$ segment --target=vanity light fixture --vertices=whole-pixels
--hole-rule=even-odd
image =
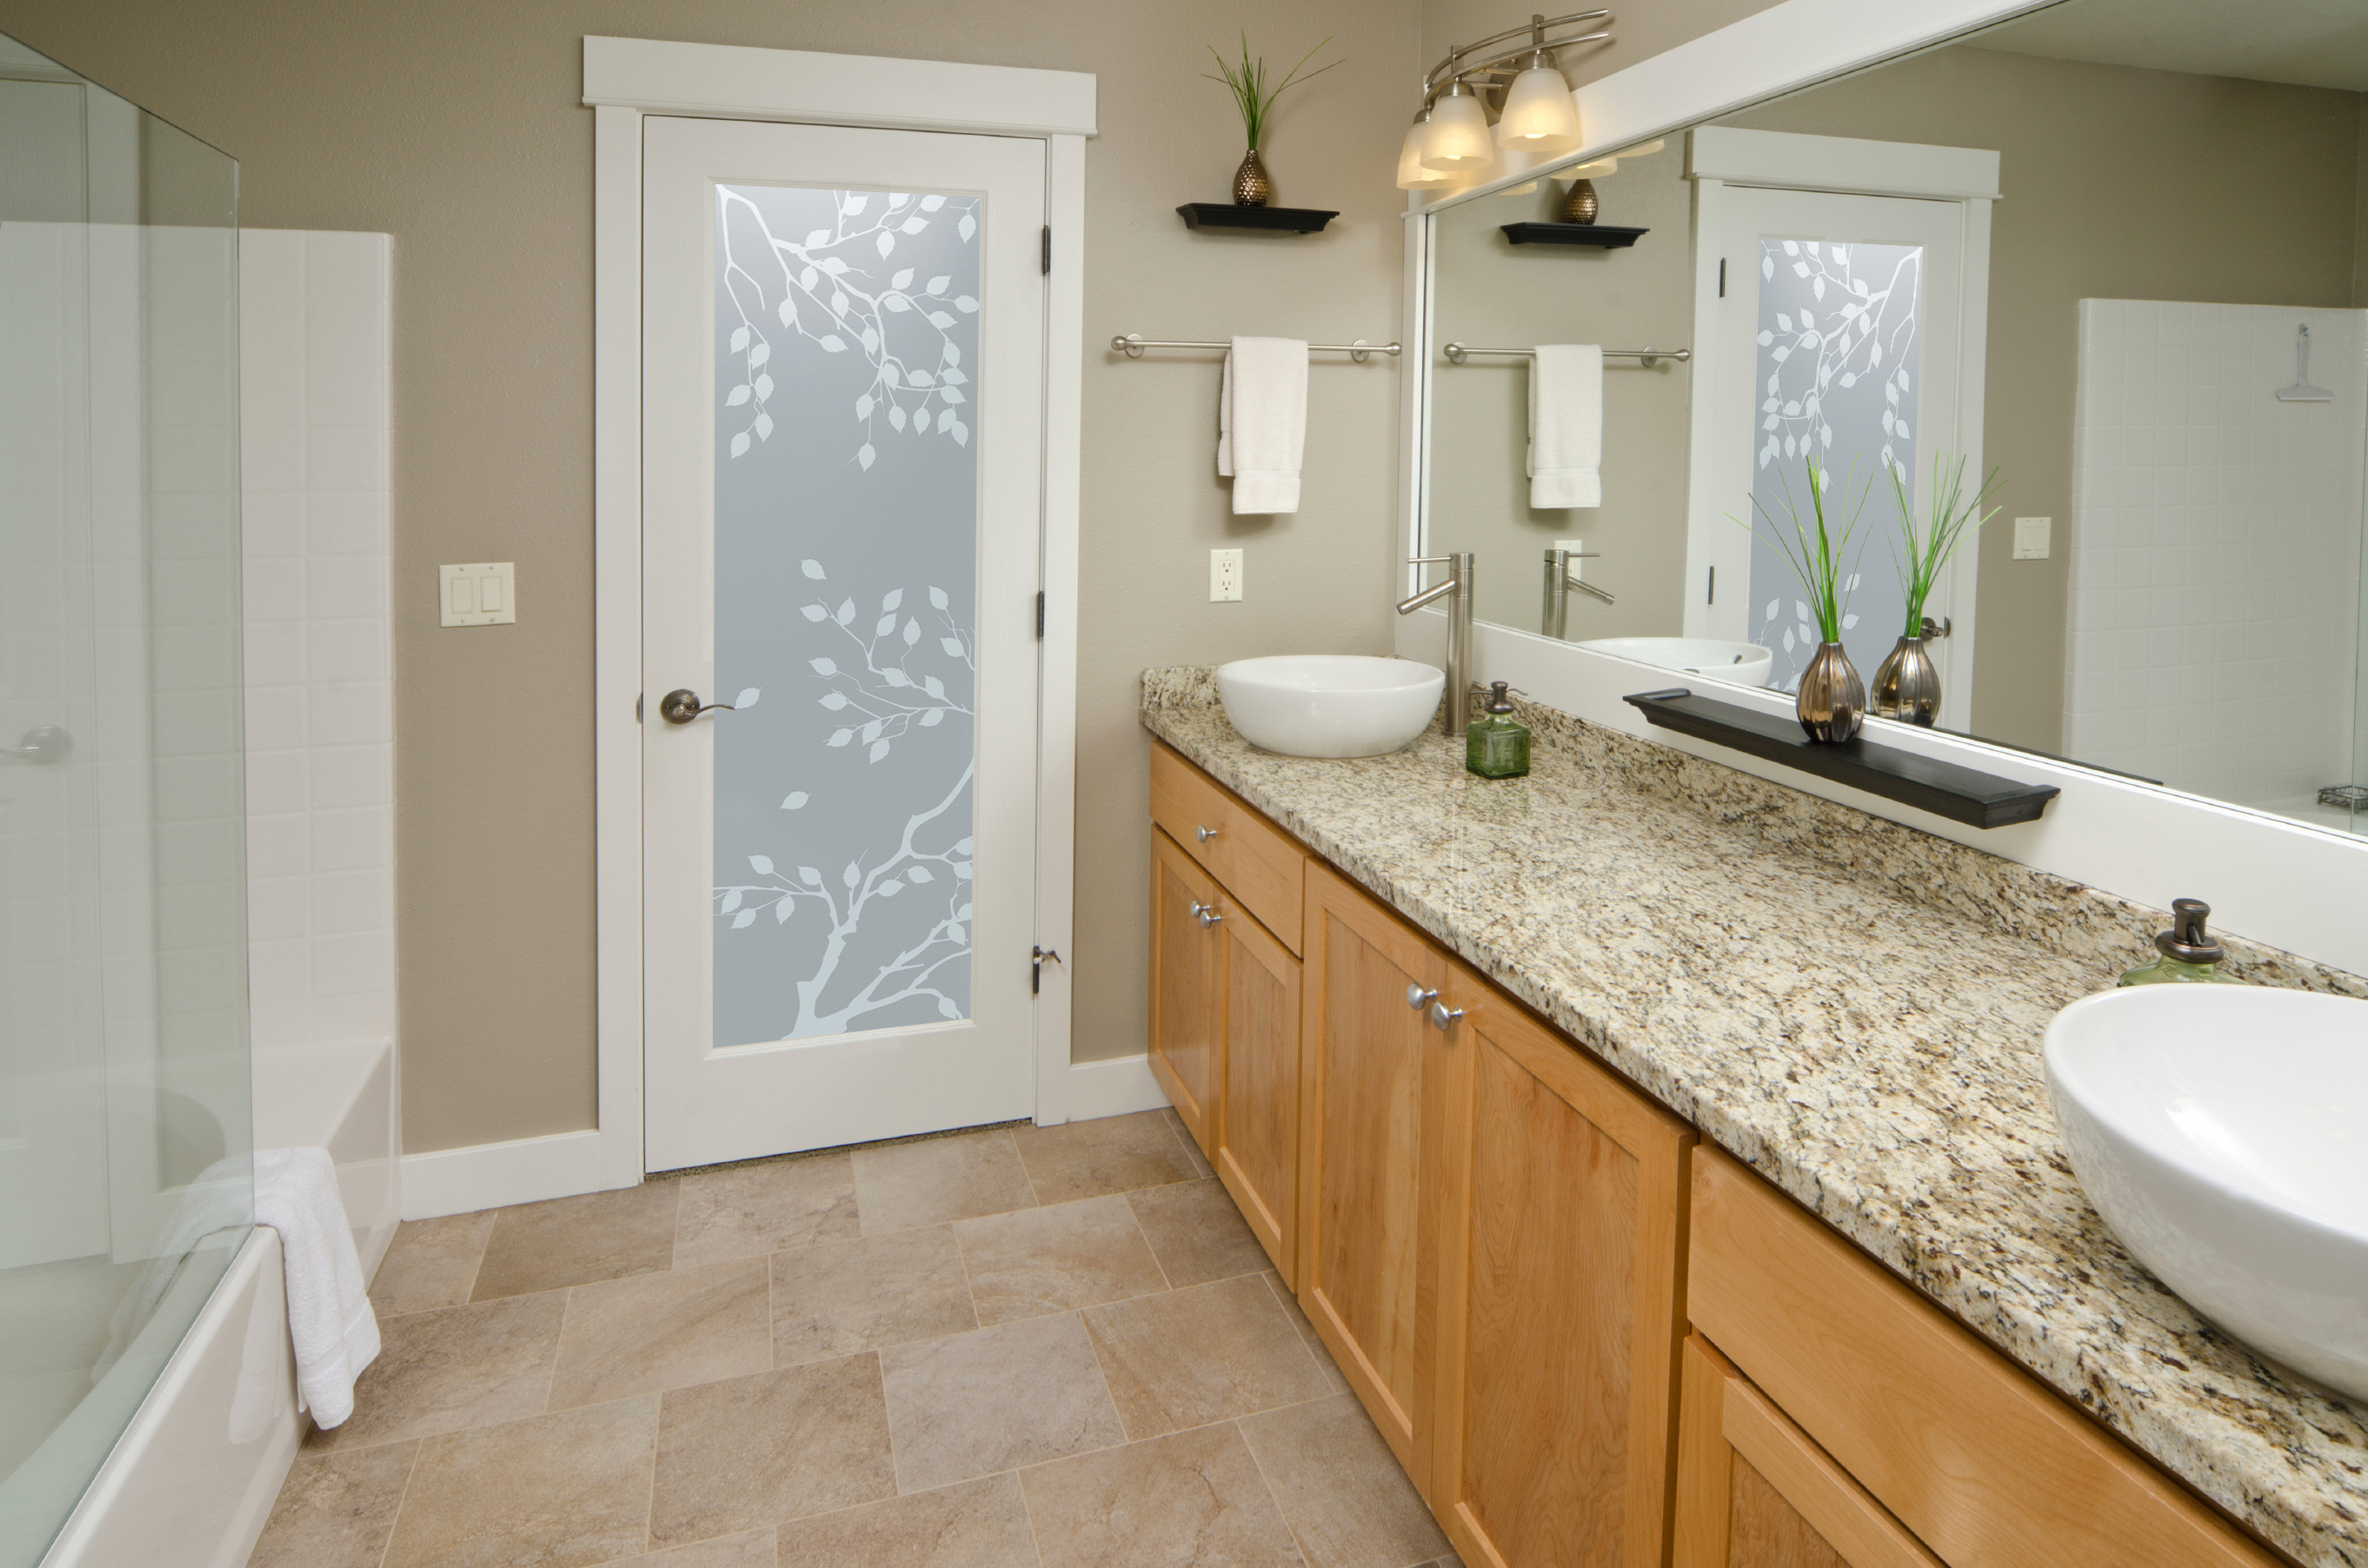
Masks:
[[[1433,105],[1422,138],[1419,161],[1425,168],[1455,176],[1479,174],[1496,162],[1497,156],[1484,107],[1460,77]]]
[[[1532,17],[1533,47],[1527,64],[1510,83],[1495,135],[1499,146],[1543,153],[1569,151],[1580,145],[1580,123],[1572,92],[1543,43],[1543,17]]]

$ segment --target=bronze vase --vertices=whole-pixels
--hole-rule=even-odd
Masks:
[[[1938,672],[1924,638],[1902,636],[1875,672],[1871,697],[1871,711],[1880,716],[1926,727],[1934,725],[1941,696]]]
[[[1253,147],[1247,151],[1234,178],[1234,204],[1239,207],[1262,208],[1268,205],[1272,194],[1271,182],[1257,149]]]
[[[1565,197],[1560,214],[1561,222],[1585,225],[1595,225],[1600,212],[1600,199],[1591,180],[1579,179],[1573,182]]]
[[[1802,674],[1796,702],[1796,714],[1806,733],[1816,742],[1839,744],[1855,738],[1862,724],[1866,703],[1865,687],[1839,642],[1822,642]]]

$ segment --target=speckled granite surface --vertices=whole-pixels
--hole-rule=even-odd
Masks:
[[[1145,672],[1142,722],[1380,897],[1579,1040],[2007,1352],[2282,1549],[2308,1564],[2368,1564],[2368,1413],[2270,1363],[2204,1324],[2125,1255],[2084,1198],[2057,1141],[2041,1075],[2040,1039],[2052,1014],[2148,955],[2160,913],[1541,708],[1522,710],[1536,733],[1528,779],[1481,781],[1439,733],[1382,759],[1313,762],[1257,751],[1224,722],[1208,669]],[[2254,981],[2368,994],[2359,979],[2228,937],[2234,967]]]

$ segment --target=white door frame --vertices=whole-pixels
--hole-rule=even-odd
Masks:
[[[1953,430],[1941,433],[1941,450],[1964,454],[1970,475],[1982,475],[1991,207],[1999,195],[2000,155],[1996,151],[1704,126],[1688,135],[1686,175],[1693,183],[1692,222],[1694,288],[1689,481],[1689,530],[1684,625],[1688,636],[1715,636],[1708,606],[1694,597],[1709,562],[1730,567],[1730,581],[1749,585],[1749,540],[1698,498],[1712,496],[1722,475],[1718,359],[1726,346],[1711,325],[1720,307],[1717,276],[1699,253],[1705,234],[1721,233],[1731,189],[1748,187],[1928,200],[1957,207],[1962,263],[1956,300],[1925,301],[1929,307],[1955,310],[1958,332]],[[1928,608],[1954,623],[1947,651],[1948,687],[1962,706],[1973,704],[1977,596],[1973,590],[1978,562],[1969,555],[1949,565]]]
[[[1097,78],[1090,74],[591,36],[585,38],[583,101],[595,110],[595,635],[598,1187],[630,1187],[643,1179],[643,917],[642,875],[642,468],[641,371],[643,117],[646,114],[1007,135],[1047,142],[1049,252],[1041,584],[1046,597],[1040,663],[1037,926],[1041,945],[1068,955],[1073,924],[1076,609],[1083,292],[1084,140],[1096,134]],[[1072,992],[1067,964],[1046,965],[1035,1015],[1038,1124],[1068,1119]]]

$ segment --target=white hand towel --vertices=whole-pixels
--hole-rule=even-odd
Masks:
[[[1531,506],[1535,508],[1597,507],[1600,503],[1602,349],[1592,345],[1545,345],[1535,347],[1531,362],[1529,474],[1531,480]]]
[[[114,1314],[109,1346],[92,1373],[94,1383],[129,1348],[199,1241],[215,1231],[251,1224],[269,1225],[280,1234],[290,1330],[297,1369],[299,1409],[310,1408],[317,1426],[334,1428],[352,1414],[354,1381],[381,1350],[380,1336],[329,1154],[317,1147],[263,1151],[217,1161],[188,1187],[156,1244],[155,1255]]]
[[[1219,474],[1234,478],[1232,511],[1236,514],[1286,514],[1297,511],[1304,442],[1308,355],[1304,340],[1235,336],[1224,362],[1221,395],[1217,462]]]

